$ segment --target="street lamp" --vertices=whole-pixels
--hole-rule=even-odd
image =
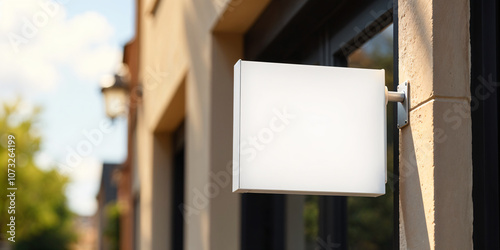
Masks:
[[[125,115],[127,113],[128,99],[129,86],[128,85],[129,80],[128,77],[128,70],[124,65],[117,74],[104,76],[101,81],[101,91],[104,97],[106,114],[109,118],[113,119],[121,115]]]

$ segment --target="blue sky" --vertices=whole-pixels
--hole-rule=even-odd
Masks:
[[[109,122],[104,113],[103,99],[100,91],[99,80],[103,75],[115,72],[121,60],[123,47],[134,35],[134,0],[110,0],[0,0],[0,102],[11,102],[19,95],[23,101],[23,112],[28,114],[32,106],[41,106],[43,110],[38,128],[43,138],[42,151],[34,157],[41,168],[56,168],[70,176],[72,181],[66,191],[70,208],[77,213],[83,215],[92,215],[96,208],[95,197],[98,187],[102,162],[120,163],[126,158],[126,120],[121,118],[114,122],[109,130],[102,130],[102,124]],[[101,133],[102,136],[93,142],[84,133]],[[83,145],[92,145],[83,153],[77,149]],[[77,161],[73,152],[77,154]]]

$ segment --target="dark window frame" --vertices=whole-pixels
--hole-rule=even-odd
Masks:
[[[315,64],[334,66],[347,66],[347,56],[377,34],[390,23],[394,24],[394,83],[391,89],[396,89],[398,74],[398,47],[397,0],[344,0],[334,1],[312,0],[307,1],[299,0],[276,0],[271,2],[244,37],[245,60]],[[252,233],[258,231],[258,225],[254,224],[256,214],[252,215],[249,211],[255,211],[264,204],[270,204],[278,209],[272,209],[272,218],[267,223],[284,223],[284,210],[280,213],[279,208],[284,208],[285,200],[283,195],[250,194],[242,196],[242,249],[246,249],[256,242],[261,242],[260,249],[284,249],[285,236],[284,231],[285,226],[269,225],[259,225],[270,227],[274,230],[272,242]],[[331,239],[341,249],[347,249],[347,228],[346,197],[322,196],[319,201],[320,213],[319,237],[323,239]],[[394,209],[394,249],[399,249],[399,148],[394,146],[394,171],[393,175]],[[399,131],[393,123],[393,139],[394,145],[399,145]]]
[[[172,221],[171,230],[171,250],[180,250],[184,249],[184,219],[183,211],[180,209],[184,203],[185,189],[185,125],[183,121],[176,130],[172,134],[173,161],[172,162],[172,178],[171,182],[172,192],[171,191],[172,199],[172,203],[171,207],[172,211],[171,216]]]
[[[473,237],[474,249],[500,249],[499,240],[499,216],[498,212],[499,206],[499,151],[500,107],[500,95],[496,86],[499,82],[500,50],[500,4],[495,0],[479,0],[470,2],[471,13],[470,24],[471,50],[471,107],[472,129],[473,195]],[[484,99],[485,89],[493,89],[488,97]]]

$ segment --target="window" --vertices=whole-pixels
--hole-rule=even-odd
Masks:
[[[351,249],[386,249],[392,245],[398,246],[399,235],[397,224],[397,199],[394,203],[391,197],[398,197],[397,173],[387,175],[393,188],[387,188],[388,193],[394,191],[394,195],[389,194],[375,200],[368,198],[353,199],[344,197],[320,196],[303,196],[301,203],[297,196],[258,194],[242,194],[242,249],[290,249],[290,234],[302,233],[303,240],[297,240],[303,247],[294,246],[294,249],[347,249],[349,240]],[[368,53],[377,43],[375,39],[359,50],[365,43],[392,23],[392,1],[272,1],[245,35],[245,59],[250,60],[289,63],[309,64],[346,67],[364,63],[361,59],[370,58],[376,55]],[[290,226],[298,227],[297,221],[291,221],[292,216],[286,215],[298,210],[291,206],[303,206],[303,216],[300,222],[304,227],[299,230],[288,230]],[[377,219],[367,224],[365,216],[371,217],[387,211],[388,219],[381,222]],[[366,65],[366,67],[390,67],[391,60],[387,54],[389,64],[382,66],[378,64]],[[397,147],[393,147],[394,153],[388,157],[388,162],[398,155]],[[396,132],[387,140],[398,141],[398,133]],[[363,209],[366,206],[377,206],[376,211]],[[365,235],[365,231],[372,231],[371,235]],[[394,125],[389,131],[397,131]],[[381,225],[388,230],[380,230]],[[395,160],[394,170],[398,168]],[[392,110],[388,109],[388,114],[392,114]],[[392,30],[388,28],[383,34]],[[373,228],[379,229],[374,233]],[[387,50],[393,51],[391,46]],[[362,243],[354,245],[358,241]]]
[[[173,134],[173,147],[174,153],[173,158],[172,189],[172,250],[183,250],[184,228],[184,221],[183,217],[182,210],[179,209],[184,202],[185,167],[185,157],[184,153],[185,149],[184,130],[184,123],[182,123]]]

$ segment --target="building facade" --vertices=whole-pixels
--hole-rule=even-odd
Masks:
[[[129,153],[120,182],[119,198],[126,209],[122,216],[121,249],[306,249],[303,209],[307,196],[240,194],[231,193],[232,140],[233,66],[238,59],[333,66],[349,66],[349,56],[389,26],[393,29],[393,76],[392,90],[399,82],[410,81],[410,125],[399,130],[391,123],[394,159],[394,170],[389,177],[394,206],[393,247],[405,249],[498,249],[498,91],[498,28],[499,4],[492,0],[471,1],[463,0],[282,1],[258,0],[137,0],[136,37],[126,46],[124,60],[131,72],[131,97],[129,115]],[[318,197],[317,239],[313,246],[322,249],[348,249],[347,197]]]
[[[96,241],[96,248],[100,250],[104,250],[113,249],[113,243],[117,244],[108,237],[110,236],[108,232],[111,226],[110,223],[112,218],[110,218],[110,210],[117,200],[117,190],[118,186],[113,175],[117,172],[120,167],[119,164],[104,163],[102,168],[102,172],[99,190],[96,197],[97,203],[98,208],[95,215],[94,215],[97,228],[97,234],[98,238]]]

